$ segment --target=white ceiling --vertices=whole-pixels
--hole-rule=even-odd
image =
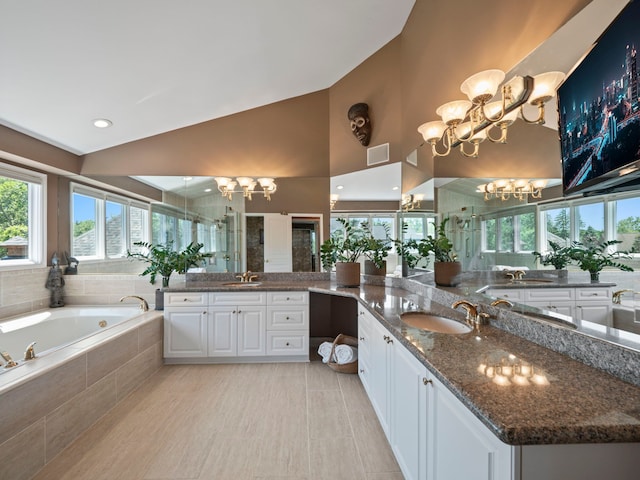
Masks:
[[[78,154],[83,154],[327,88],[333,84],[400,33],[416,0],[111,0],[106,2],[33,0],[25,1],[0,0],[0,123]],[[97,129],[91,124],[95,118],[108,118],[114,125],[107,129]]]

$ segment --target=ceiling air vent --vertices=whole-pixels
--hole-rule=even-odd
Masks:
[[[367,166],[371,166],[381,164],[389,161],[389,143],[385,143],[377,146],[371,147],[367,149]]]

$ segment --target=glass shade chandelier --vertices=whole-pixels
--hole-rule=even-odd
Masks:
[[[232,200],[233,193],[242,193],[243,197],[252,200],[252,195],[257,194],[262,194],[267,200],[271,201],[271,194],[275,193],[277,189],[274,179],[265,177],[255,180],[250,177],[238,177],[234,180],[227,177],[216,177],[213,179],[217,182],[217,187],[221,194],[229,200]],[[255,190],[258,184],[262,190]],[[238,191],[235,187],[239,187]]]
[[[424,194],[406,194],[402,196],[401,205],[402,211],[406,212],[417,209],[421,208],[421,203],[424,198]]]
[[[487,139],[495,143],[506,143],[508,128],[519,116],[527,123],[540,125],[544,123],[545,104],[556,95],[556,89],[565,76],[563,72],[549,72],[533,76],[516,76],[504,83],[505,73],[500,70],[493,69],[480,72],[468,78],[462,83],[460,90],[467,95],[468,100],[456,100],[441,105],[435,112],[442,119],[422,124],[418,129],[425,141],[431,145],[433,157],[449,155],[454,147],[460,146],[460,152],[467,157],[477,157],[480,143]],[[527,103],[538,108],[538,117],[532,119],[525,117],[523,106]],[[501,98],[490,102],[499,92]],[[469,145],[471,149],[465,149],[465,145]],[[499,131],[492,135],[493,130]],[[438,150],[439,143],[443,146]]]
[[[542,190],[547,184],[549,180],[543,179],[532,180],[524,179],[519,179],[513,180],[501,179],[486,184],[482,184],[477,187],[476,192],[484,193],[484,200],[487,201],[494,198],[498,198],[503,201],[513,198],[521,201],[529,196],[535,199],[541,198]]]

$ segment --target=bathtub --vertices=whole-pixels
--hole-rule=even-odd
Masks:
[[[9,353],[19,365],[23,363],[24,352],[30,343],[36,342],[34,349],[38,357],[70,345],[113,327],[143,313],[138,307],[125,306],[79,307],[66,307],[40,311],[0,320],[0,351]],[[10,369],[1,368],[0,373]]]

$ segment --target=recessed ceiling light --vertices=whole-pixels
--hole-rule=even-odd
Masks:
[[[394,191],[396,191],[400,188],[397,186],[396,186],[392,187],[393,192]]]
[[[213,190],[210,188],[206,188],[204,191],[207,193],[211,192]]]
[[[100,119],[96,119],[93,121],[93,125],[98,128],[107,128],[111,126],[112,126],[112,122],[110,120],[101,118]]]
[[[337,187],[335,187],[339,190],[343,189],[345,187],[342,185],[337,185]]]

